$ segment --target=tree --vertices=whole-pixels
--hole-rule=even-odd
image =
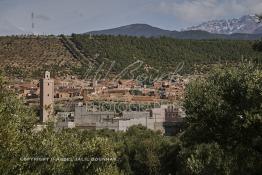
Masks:
[[[0,153],[0,174],[12,174],[67,174],[84,174],[105,175],[110,174],[115,175],[119,174],[117,166],[117,156],[114,149],[115,145],[107,137],[83,137],[82,131],[76,130],[55,130],[52,124],[41,131],[36,131],[36,123],[37,119],[32,110],[27,107],[12,94],[5,89],[3,81],[0,75]],[[31,160],[35,158],[47,158],[50,160],[41,161]],[[71,161],[62,161],[67,158]],[[108,161],[108,158],[113,159]]]
[[[184,174],[192,174],[211,175],[209,174],[215,175],[219,175],[224,174],[222,175],[230,174],[230,170],[228,166],[225,165],[229,164],[229,162],[223,150],[224,149],[221,149],[219,145],[215,143],[210,143],[212,144],[202,144],[196,145],[189,149],[187,148],[183,149],[180,153],[181,157],[185,157],[188,159],[184,159],[183,165],[181,166],[184,166]]]
[[[20,158],[30,154],[32,151],[31,142],[33,142],[33,129],[36,122],[36,118],[34,114],[30,109],[26,107],[11,93],[6,90],[5,89],[3,80],[0,75],[0,136],[0,162],[1,160],[0,167],[0,174],[15,174],[28,165],[24,162],[20,161]]]
[[[258,41],[253,44],[253,49],[256,51],[261,52],[262,50],[262,41]]]
[[[167,169],[163,170],[162,167],[165,167],[165,160],[167,160],[165,152],[170,144],[169,141],[158,132],[152,131],[141,125],[133,126],[129,128],[127,132],[123,134],[124,141],[124,145],[122,147],[121,154],[121,158],[123,157],[120,167],[126,174],[145,175],[154,175],[163,174],[168,171]]]
[[[262,51],[262,41],[257,41],[259,42],[254,43],[253,48],[255,51]],[[258,13],[256,16],[258,20],[258,23],[261,23],[262,19],[262,15],[258,15]]]
[[[186,108],[187,120],[188,127],[185,132],[182,138],[185,147],[192,149],[192,147],[201,144],[218,144],[220,149],[232,160],[231,163],[226,165],[230,167],[231,174],[258,174],[261,172],[262,162],[262,149],[261,151],[262,137],[262,71],[251,65],[245,65],[237,68],[232,68],[218,69],[214,71],[205,79],[200,78],[193,82],[187,87],[184,107]]]

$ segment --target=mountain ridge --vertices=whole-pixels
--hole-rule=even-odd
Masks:
[[[237,33],[254,34],[258,34],[262,33],[262,24],[260,24],[256,16],[257,15],[245,15],[239,18],[225,19],[217,20],[213,20],[201,23],[201,24],[186,28],[185,30],[201,30],[206,31],[211,33],[222,34],[232,34]]]
[[[248,40],[257,40],[261,38],[262,36],[262,32],[257,31],[259,32],[253,34],[245,33],[222,34],[211,33],[203,30],[191,30],[179,31],[173,30],[175,31],[167,30],[163,29],[146,24],[132,24],[128,25],[109,29],[95,31],[91,31],[83,34],[102,35],[111,35],[115,36],[120,35],[126,36],[147,37],[171,37],[179,39],[217,39]]]
[[[114,28],[110,29],[101,30],[95,31],[87,32],[88,34],[103,35],[120,35],[137,36],[146,36],[144,37],[160,36],[164,35],[166,36],[171,35],[173,31],[166,30],[146,24],[137,23],[135,24],[131,24]]]

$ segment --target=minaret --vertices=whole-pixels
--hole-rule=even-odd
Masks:
[[[54,109],[54,80],[50,78],[50,72],[46,71],[45,74],[44,78],[40,80],[40,111],[41,109],[40,117],[40,121],[44,123],[46,122],[52,117]]]

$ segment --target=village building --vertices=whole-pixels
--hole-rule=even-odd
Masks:
[[[68,98],[79,97],[81,94],[81,90],[79,89],[59,89],[57,90],[56,90],[55,94],[55,98]]]
[[[120,113],[113,112],[109,111],[88,111],[86,106],[80,105],[75,106],[74,120],[74,124],[76,128],[83,129],[93,129],[97,130],[102,129],[111,129],[117,131],[126,131],[130,127],[134,125],[141,125],[146,127],[151,130],[160,131],[167,134],[174,134],[178,130],[180,126],[183,121],[183,115],[182,117],[181,112],[178,108],[171,106],[162,106],[159,108],[154,108],[149,111],[124,111]]]

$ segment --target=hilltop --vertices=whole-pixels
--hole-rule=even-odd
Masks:
[[[92,31],[87,33],[87,34],[102,35],[113,35],[117,36],[118,35],[137,36],[151,37],[164,36],[170,36],[172,35],[172,31],[162,29],[146,24],[130,24],[132,25],[128,25],[111,29],[96,31]]]

